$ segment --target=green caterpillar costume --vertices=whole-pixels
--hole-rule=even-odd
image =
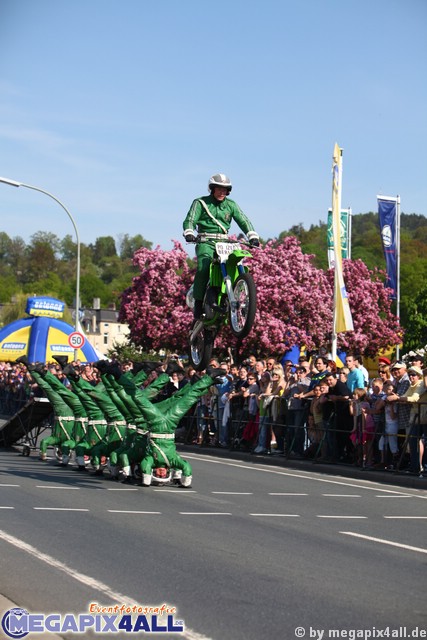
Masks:
[[[168,381],[170,373],[183,370],[175,363],[170,363],[165,373],[161,373],[153,383],[143,389],[137,386],[147,378],[146,368],[133,375],[129,372],[123,373],[117,365],[109,365],[105,360],[93,364],[101,371],[102,381],[95,387],[81,378],[72,365],[64,365],[67,359],[58,356],[57,360],[71,384],[72,392],[40,364],[32,365],[25,363],[35,380],[43,390],[54,408],[55,422],[51,436],[42,440],[40,447],[40,459],[46,459],[46,450],[49,445],[62,447],[64,464],[68,463],[70,450],[75,449],[78,468],[85,469],[84,455],[90,455],[96,472],[102,473],[100,466],[101,456],[108,456],[112,475],[117,477],[119,465],[125,478],[130,477],[132,464],[139,463],[142,475],[142,486],[148,486],[154,481],[160,483],[175,479],[184,487],[192,486],[192,466],[177,453],[175,442],[175,430],[183,417],[199,398],[226,373],[223,369],[210,368],[195,384],[187,384],[170,397],[156,404],[151,401]],[[159,365],[151,365],[148,370],[152,370]]]
[[[213,385],[218,377],[227,373],[222,369],[208,368],[207,373],[193,385],[188,384],[164,403],[153,404],[134,383],[116,367],[109,369],[115,378],[137,405],[148,426],[147,441],[147,448],[140,463],[143,486],[149,486],[152,481],[152,472],[158,469],[166,469],[174,472],[183,487],[190,487],[192,480],[192,469],[190,464],[177,453],[175,442],[175,431],[181,419],[201,396],[205,394],[208,388]],[[180,476],[175,472],[182,472]]]

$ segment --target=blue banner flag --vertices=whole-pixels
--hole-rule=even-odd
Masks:
[[[397,231],[397,198],[383,198],[378,195],[378,208],[379,220],[382,243],[386,263],[387,279],[384,285],[392,290],[390,297],[397,300],[398,260]]]

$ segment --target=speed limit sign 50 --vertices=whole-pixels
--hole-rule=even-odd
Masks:
[[[83,334],[79,332],[72,332],[68,337],[68,345],[74,349],[78,349],[83,347],[85,343],[85,338]]]

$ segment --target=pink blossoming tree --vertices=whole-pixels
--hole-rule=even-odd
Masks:
[[[310,350],[323,346],[330,347],[333,318],[333,271],[326,272],[313,266],[312,256],[303,254],[298,240],[292,236],[277,241],[271,241],[254,253],[250,266],[257,288],[258,303],[254,326],[249,336],[237,346],[240,353],[281,354],[295,345],[304,346]],[[188,349],[187,340],[192,313],[185,304],[185,296],[194,276],[194,269],[190,269],[187,255],[180,243],[174,240],[172,251],[142,248],[134,254],[134,264],[139,266],[141,272],[122,296],[120,320],[129,324],[131,340],[145,351],[164,349],[186,353]],[[362,261],[344,261],[345,279],[355,330],[338,336],[338,347],[373,355],[381,349],[400,342],[402,332],[396,317],[391,313],[389,291],[384,288],[384,274],[368,270]],[[236,341],[226,326],[217,337],[215,347],[218,352],[226,352],[228,347],[236,347]]]

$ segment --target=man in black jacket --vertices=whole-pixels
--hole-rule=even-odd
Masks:
[[[329,454],[340,459],[346,457],[349,453],[349,435],[352,429],[352,417],[350,413],[349,406],[351,398],[351,393],[345,381],[345,376],[340,376],[337,378],[335,374],[328,372],[324,379],[329,388],[329,392],[323,397],[323,411],[325,423],[329,423],[329,432],[327,435],[330,450]]]

